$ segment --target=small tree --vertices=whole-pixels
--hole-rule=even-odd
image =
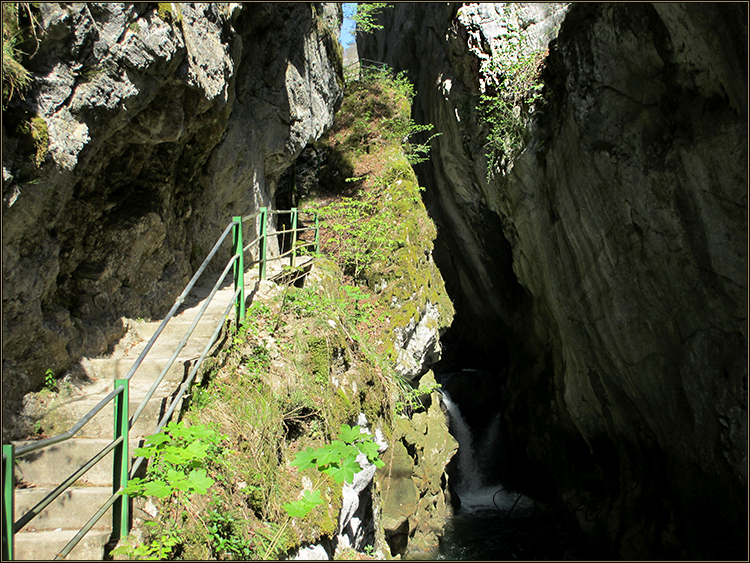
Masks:
[[[371,33],[378,29],[382,29],[383,25],[375,24],[373,20],[377,17],[378,13],[383,9],[389,7],[389,4],[385,3],[358,3],[356,12],[352,17],[356,24],[357,30],[366,33]]]

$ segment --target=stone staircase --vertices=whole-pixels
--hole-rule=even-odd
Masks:
[[[55,557],[106,501],[112,493],[112,452],[108,455],[15,535],[15,560],[49,560]],[[34,506],[66,478],[88,461],[111,441],[113,436],[113,407],[110,403],[71,439],[17,458],[16,483],[23,483],[15,491],[15,520]],[[125,376],[161,322],[125,319],[128,330],[109,356],[97,358],[84,358],[80,364],[90,381],[66,400],[53,405],[42,421],[46,434],[52,436],[65,432],[113,389],[113,380]],[[217,292],[190,338],[130,432],[130,452],[142,444],[143,438],[153,433],[160,419],[207,344],[231,299],[234,284],[227,282]],[[133,415],[139,404],[161,372],[198,313],[213,285],[213,282],[195,287],[177,314],[167,325],[130,382],[129,417]],[[67,557],[73,560],[102,560],[112,529],[112,511],[111,507]],[[245,273],[245,293],[248,306],[253,291],[258,289],[258,274],[256,268]],[[267,276],[270,281],[285,276],[277,261],[269,263]],[[16,448],[29,442],[16,442]],[[307,259],[298,258],[298,265]]]

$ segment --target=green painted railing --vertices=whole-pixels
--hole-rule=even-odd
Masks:
[[[113,505],[113,538],[121,538],[129,533],[131,521],[128,496],[120,493],[142,464],[144,457],[135,458],[131,467],[128,448],[130,431],[184,347],[231,268],[234,280],[233,296],[202,353],[163,415],[153,433],[158,433],[168,422],[185,393],[190,387],[203,361],[219,335],[233,307],[235,311],[235,327],[239,326],[246,316],[244,285],[245,263],[244,256],[254,245],[258,247],[257,258],[246,266],[259,265],[259,279],[266,280],[268,262],[290,257],[290,266],[295,267],[295,257],[311,247],[316,254],[319,250],[319,222],[316,212],[299,211],[295,208],[287,211],[270,211],[265,207],[246,217],[234,217],[147,344],[125,377],[114,381],[114,389],[72,427],[62,434],[18,447],[13,444],[3,444],[2,449],[2,548],[3,560],[12,560],[14,556],[14,536],[75,482],[113,450],[113,493],[81,529],[57,555],[55,559],[64,558]],[[85,464],[73,473],[31,509],[14,522],[15,494],[14,467],[16,458],[71,439],[112,401],[114,410],[114,439]],[[158,377],[154,382],[133,415],[129,418],[129,383],[167,324],[176,313],[231,231],[232,235],[232,255],[194,320]],[[268,258],[268,238],[272,236],[290,234],[292,242],[290,249],[273,258]],[[288,215],[291,228],[268,233],[267,222],[272,215]],[[247,245],[243,245],[243,223],[258,218],[258,236]],[[300,214],[311,215],[313,223],[311,227],[298,227]],[[314,231],[313,243],[298,240],[298,235],[307,231]]]
[[[385,73],[389,72],[389,68],[386,63],[367,59],[359,59],[344,67],[344,77],[346,82],[363,79],[368,76],[377,76],[377,73]]]

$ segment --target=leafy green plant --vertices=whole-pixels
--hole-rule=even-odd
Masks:
[[[332,236],[326,240],[327,251],[335,257],[346,273],[356,278],[374,263],[386,259],[394,245],[393,232],[395,216],[391,208],[380,206],[376,195],[370,194],[361,199],[345,197],[318,209],[324,229],[330,229]]]
[[[2,63],[2,75],[3,107],[16,94],[21,95],[31,80],[31,73],[25,68],[21,62],[22,53],[18,46],[27,37],[33,37],[38,49],[38,41],[36,33],[37,19],[33,13],[37,8],[35,4],[22,2],[2,2],[2,11],[3,44]],[[28,26],[23,22],[28,21]]]
[[[56,380],[54,372],[51,368],[46,370],[45,375],[45,389],[52,391],[56,389]]]
[[[316,506],[323,503],[320,491],[316,490],[304,490],[302,494],[302,498],[282,505],[283,507],[291,517],[304,517]]]
[[[338,483],[348,482],[353,484],[353,476],[362,469],[357,459],[360,453],[365,454],[368,460],[379,468],[385,464],[379,457],[378,446],[369,434],[362,433],[358,425],[352,427],[347,424],[343,424],[340,429],[338,439],[329,444],[316,449],[309,447],[305,450],[298,452],[291,465],[298,467],[300,471],[314,467],[320,472],[329,475]],[[304,491],[302,499],[284,504],[283,508],[292,516],[305,517],[316,505],[323,503],[318,490]]]
[[[133,546],[129,545],[120,545],[111,552],[112,555],[120,555],[128,557],[128,559],[145,560],[165,560],[170,559],[176,546],[180,544],[181,540],[176,532],[172,531],[166,531],[155,536],[145,543]],[[145,524],[155,524],[152,522],[146,522]]]
[[[409,416],[424,409],[421,399],[424,395],[428,395],[437,389],[442,388],[439,383],[420,384],[418,388],[414,388],[405,382],[400,385],[400,396],[395,405],[396,414],[400,415],[403,414]]]
[[[372,314],[374,309],[373,296],[357,286],[345,285],[344,289],[347,295],[348,303],[347,312],[349,312],[350,319],[356,324],[367,320]]]
[[[250,559],[253,555],[253,550],[249,543],[237,533],[236,526],[236,519],[230,514],[218,511],[214,509],[209,513],[206,526],[212,551],[212,555],[216,558],[224,558],[227,556],[238,559]]]
[[[367,34],[383,28],[383,25],[375,24],[373,20],[376,18],[378,13],[383,9],[389,7],[389,4],[385,3],[358,3],[356,12],[352,17],[356,24],[357,30]]]
[[[121,493],[138,497],[153,496],[159,498],[187,495],[195,493],[204,494],[215,481],[208,476],[204,461],[208,458],[218,456],[221,450],[219,443],[227,437],[203,425],[186,426],[183,422],[172,421],[160,432],[150,436],[146,439],[144,447],[136,448],[133,453],[137,456],[141,456],[150,460],[146,477],[130,479],[127,486]]]
[[[482,118],[489,126],[486,145],[487,167],[487,179],[491,179],[497,172],[504,170],[523,149],[523,132],[525,127],[523,119],[524,108],[530,107],[540,99],[543,86],[540,80],[543,59],[546,53],[540,49],[532,49],[527,37],[512,15],[508,6],[504,8],[507,25],[507,34],[497,51],[488,59],[482,62],[480,71],[486,80],[485,89],[477,108]]]

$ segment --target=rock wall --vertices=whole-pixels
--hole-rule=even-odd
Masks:
[[[331,123],[342,96],[342,62],[337,38],[342,17],[340,6],[316,3],[270,4],[71,4],[40,3],[39,49],[25,64],[32,73],[33,83],[23,98],[17,96],[3,113],[3,410],[8,415],[25,392],[40,387],[49,368],[59,376],[83,355],[101,353],[124,333],[121,317],[156,317],[165,312],[233,216],[248,214],[262,205],[272,206],[277,179],[308,143],[318,138]],[[48,132],[48,147],[34,142],[23,126],[36,116]]]
[[[446,515],[451,512],[451,506],[446,502],[447,480],[446,467],[458,449],[458,444],[448,430],[447,417],[442,409],[439,392],[433,391],[423,397],[425,408],[409,417],[398,418],[391,440],[391,446],[382,456],[385,465],[377,470],[375,477],[377,483],[376,504],[379,508],[380,526],[376,532],[377,546],[387,544],[391,556],[419,559],[435,557],[445,524]],[[428,372],[419,383],[429,387],[435,384],[434,373]]]
[[[747,533],[747,7],[739,4],[629,4],[515,5],[509,14],[502,5],[400,4],[382,14],[383,31],[359,38],[359,55],[407,71],[418,89],[413,114],[418,123],[433,123],[442,135],[432,142],[431,162],[417,168],[427,205],[438,227],[435,257],[457,309],[454,348],[487,354],[503,374],[503,402],[517,486],[549,493],[566,506],[587,532],[625,557],[742,557]],[[551,41],[545,63],[543,100],[527,118],[524,152],[489,182],[484,147],[488,129],[476,110],[484,78],[479,70],[506,29],[509,16],[542,47]]]

